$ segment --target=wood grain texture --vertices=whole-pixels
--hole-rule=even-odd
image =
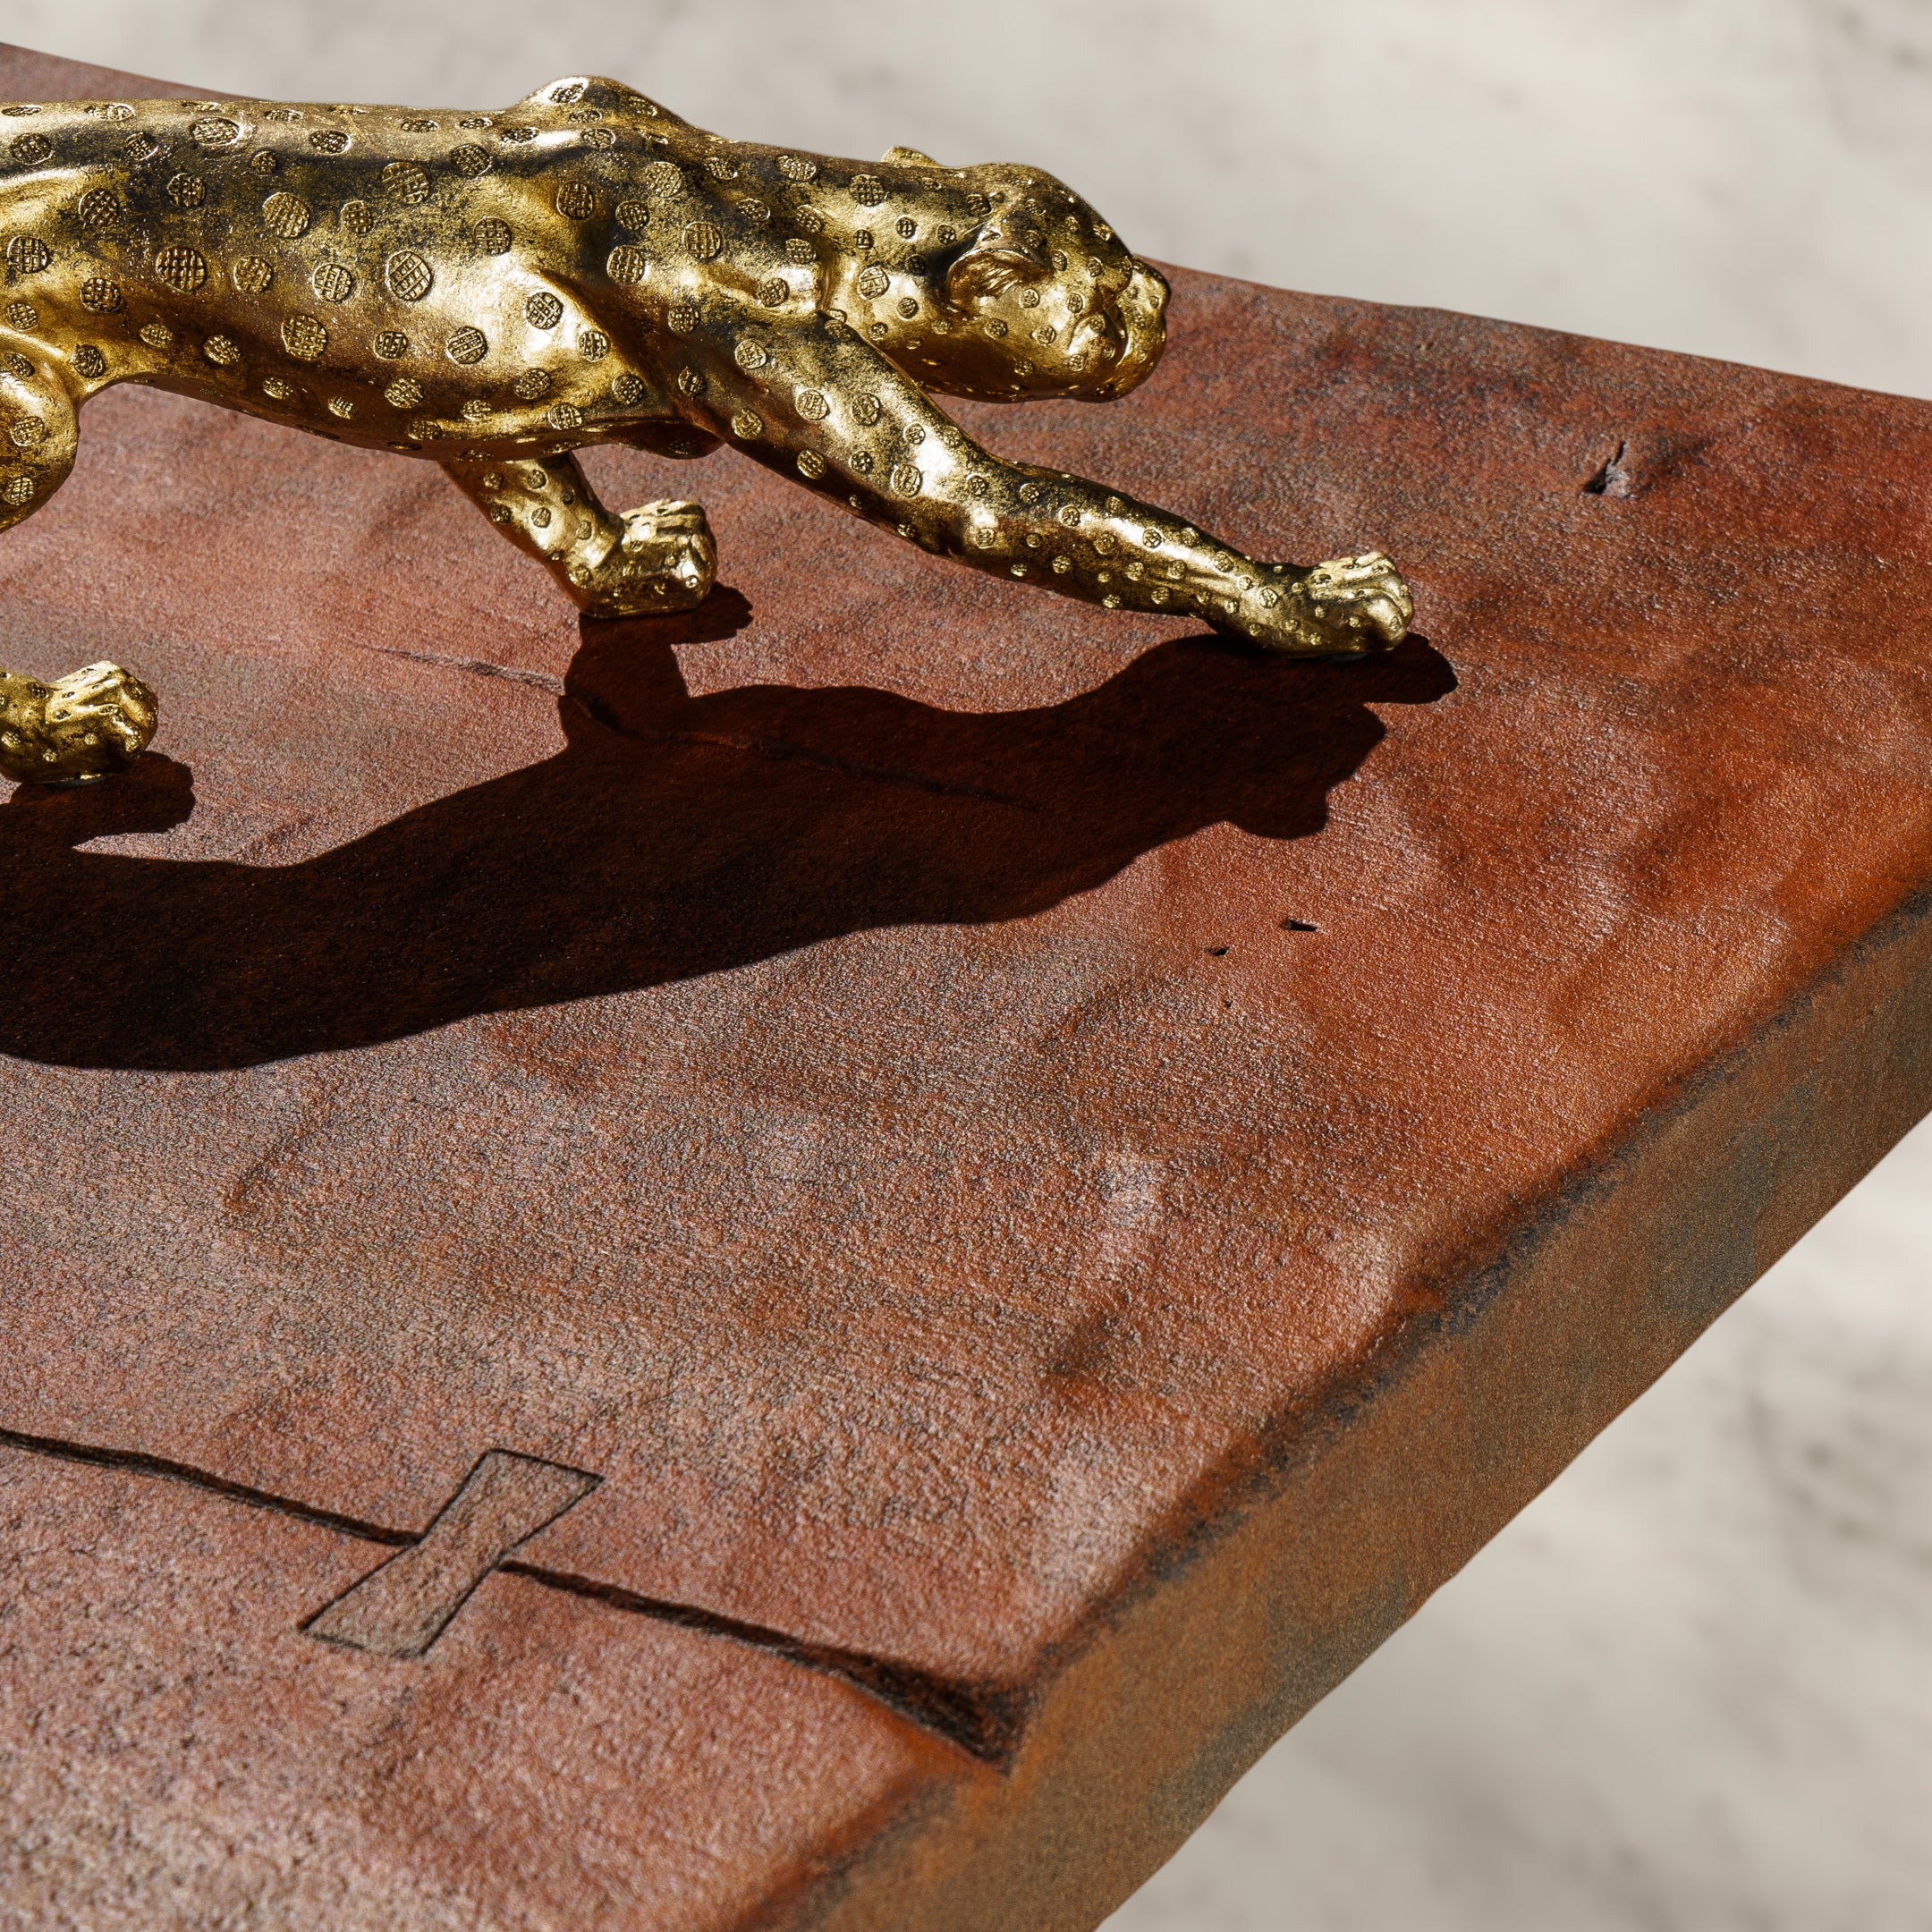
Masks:
[[[991,445],[1169,501],[1257,551],[1308,557],[1373,540],[1417,585],[1420,639],[1369,667],[1283,665],[1156,619],[1075,611],[896,547],[741,462],[607,459],[624,487],[706,501],[729,589],[689,620],[583,628],[426,464],[336,449],[169,397],[117,391],[89,408],[72,482],[4,546],[0,655],[28,670],[114,656],[162,693],[157,750],[127,782],[0,805],[10,942],[0,969],[9,1217],[0,1400],[12,1514],[0,1549],[33,1613],[0,1642],[32,1882],[153,1923],[152,1901],[258,1899],[261,1924],[1091,1926],[1180,1841],[1249,1761],[1448,1576],[1925,1110],[1932,1095],[1932,647],[1927,636],[1928,407],[1439,313],[1375,309],[1180,275],[1169,360],[1123,402],[970,414]],[[601,1477],[412,1662],[332,1650],[299,1627],[434,1515],[493,1446]],[[0,94],[106,91],[106,77],[8,55]],[[406,1706],[423,1796],[377,1803]],[[1585,487],[1619,452],[1626,495]]]

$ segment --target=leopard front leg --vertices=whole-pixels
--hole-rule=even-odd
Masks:
[[[1411,595],[1389,558],[1373,551],[1310,566],[1258,562],[1174,513],[1088,479],[998,459],[969,436],[914,383],[833,316],[741,321],[724,313],[687,338],[676,386],[694,428],[733,438],[750,456],[953,561],[1104,606],[1195,617],[1224,632],[1292,657],[1358,657],[1398,643],[1414,614]]]
[[[443,462],[445,471],[521,550],[542,562],[573,601],[589,615],[612,618],[687,611],[702,602],[715,581],[716,549],[702,508],[694,503],[665,500],[614,515],[599,502],[573,456],[502,461],[467,458]]]

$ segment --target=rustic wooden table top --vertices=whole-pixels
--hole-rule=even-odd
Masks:
[[[592,459],[617,501],[691,494],[713,513],[727,588],[692,620],[584,627],[427,463],[351,452],[165,395],[119,390],[89,409],[74,479],[0,549],[0,662],[44,674],[114,657],[162,691],[157,751],[127,781],[0,805],[0,1162],[9,1205],[0,1267],[0,1885],[24,1922],[372,1927],[1090,1927],[1180,1843],[1242,1768],[1456,1569],[1932,1103],[1932,408],[1895,399],[1434,312],[1382,309],[1180,275],[1168,361],[1126,402],[963,413],[1001,451],[1118,481],[1267,555],[1312,557],[1379,542],[1412,574],[1420,635],[1362,668],[1268,662],[1173,622],[1096,612],[927,560],[737,460]],[[9,51],[4,98],[168,90]]]

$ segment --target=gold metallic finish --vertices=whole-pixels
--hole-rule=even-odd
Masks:
[[[149,688],[119,666],[105,662],[86,666],[50,684],[0,670],[0,775],[17,783],[68,783],[101,778],[125,768],[151,741],[157,720],[157,699]]]
[[[692,458],[728,443],[799,485],[940,556],[1106,607],[1174,613],[1291,656],[1356,657],[1400,639],[1413,606],[1390,561],[1374,550],[1310,568],[1256,562],[1178,516],[1097,483],[996,457],[950,419],[934,398],[1109,400],[1143,381],[1163,350],[1168,284],[1061,182],[1017,164],[950,168],[908,147],[869,165],[721,140],[614,80],[561,80],[503,112],[216,101],[19,103],[0,109],[0,530],[44,504],[72,466],[80,404],[122,381],[172,389],[347,443],[430,457],[590,615],[612,617],[690,609],[712,588],[716,554],[699,506],[663,503],[620,515],[598,504],[570,453],[606,442]],[[95,668],[51,687],[6,681],[0,768],[13,777],[82,775],[73,736],[52,714]],[[153,724],[153,696],[119,672],[120,684],[84,699],[123,718],[88,750],[107,767]]]

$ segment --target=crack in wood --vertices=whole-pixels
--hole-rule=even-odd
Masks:
[[[741,1643],[844,1682],[920,1728],[996,1769],[1011,1763],[1027,1710],[1023,1693],[996,1687],[963,1684],[896,1661],[809,1640],[697,1606],[648,1597],[601,1580],[527,1563],[508,1553],[513,1544],[491,1565],[496,1572],[707,1636]],[[340,1535],[412,1555],[425,1545],[491,1458],[536,1466],[594,1487],[601,1479],[508,1451],[491,1451],[475,1464],[457,1496],[423,1533],[411,1533],[244,1485],[182,1462],[140,1452],[70,1441],[0,1427],[0,1449],[181,1484],[239,1504],[280,1514]],[[402,1610],[433,1594],[418,1589],[409,1571],[368,1601],[392,1604],[392,1618],[384,1623],[358,1606],[351,1629],[397,1632],[408,1623]],[[345,1640],[316,1626],[403,1561],[400,1556],[380,1565],[307,1623],[309,1633],[340,1642]],[[451,1557],[459,1548],[471,1564],[489,1546],[467,1525],[464,1538],[436,1553],[437,1574],[461,1575]],[[544,1521],[552,1521],[589,1491],[581,1487]],[[438,1632],[477,1585],[472,1582],[436,1627]],[[379,1654],[406,1657],[411,1652],[364,1644]],[[553,1478],[549,1495],[561,1494],[564,1485]]]
[[[366,643],[364,648],[412,662],[466,672],[476,675],[528,685],[556,696],[564,696],[564,682],[554,674],[541,671],[499,665],[488,660],[451,654]]]

